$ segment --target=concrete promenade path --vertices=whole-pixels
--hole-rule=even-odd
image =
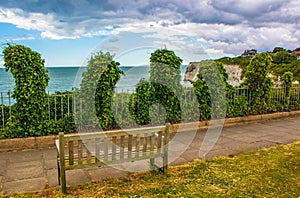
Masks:
[[[56,152],[55,148],[42,149],[4,152],[0,152],[0,195],[6,195],[18,192],[42,190],[43,189],[58,186],[57,175],[57,171]],[[268,147],[300,141],[300,116],[280,119],[266,120],[261,120],[245,124],[241,124],[230,126],[225,126],[217,142],[214,146],[207,154],[204,158],[210,159],[216,156],[223,156],[241,153],[246,151],[255,150]],[[109,167],[103,167],[101,168],[90,168],[67,171],[67,185],[78,185],[83,183],[108,177],[122,176],[126,176],[127,172]],[[199,129],[196,134],[193,141],[185,151],[174,161],[170,165],[177,165],[189,162],[199,158],[199,151],[207,130],[203,129]],[[178,144],[184,144],[184,142],[178,142]]]

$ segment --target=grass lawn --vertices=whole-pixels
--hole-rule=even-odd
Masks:
[[[168,177],[157,173],[129,174],[126,178],[116,179],[107,179],[97,182],[90,183],[77,187],[68,188],[69,195],[61,195],[59,188],[53,189],[49,189],[34,193],[16,194],[11,197],[300,197],[300,142],[288,145],[283,145],[275,147],[228,157],[220,157],[209,161],[201,160],[196,160],[195,162],[180,166],[174,167],[170,167]]]

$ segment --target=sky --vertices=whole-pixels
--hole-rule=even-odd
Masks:
[[[123,65],[148,65],[150,54],[156,49],[166,48],[172,50],[187,63],[191,61],[199,61],[203,59],[212,59],[227,56],[231,57],[240,55],[244,50],[254,48],[260,51],[271,51],[278,46],[293,50],[300,46],[300,0],[294,0],[159,0],[24,0],[20,1],[14,0],[0,0],[0,35],[1,51],[7,42],[24,45],[40,53],[46,62],[46,66],[75,66],[85,65],[92,54],[98,51],[108,51],[115,55],[115,59]],[[0,56],[0,66],[3,65],[3,56]]]

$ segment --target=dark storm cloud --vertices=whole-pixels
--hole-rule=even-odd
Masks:
[[[237,14],[244,17],[248,19],[252,19],[260,16],[270,12],[276,11],[282,7],[282,6],[288,2],[287,0],[254,0],[256,1],[250,0],[242,0],[244,1],[238,0],[239,1],[233,0],[220,1],[216,0],[211,0],[211,5],[218,10],[221,11],[228,13],[232,13]]]
[[[276,45],[286,45],[286,47],[293,47],[299,43],[300,30],[300,1],[294,0],[226,0],[222,1],[218,0],[24,0],[20,1],[12,0],[2,0],[0,3],[0,22],[6,22],[11,23],[20,28],[29,29],[34,29],[40,31],[42,37],[55,39],[72,38],[77,38],[82,36],[109,35],[117,32],[128,31],[143,32],[144,28],[158,26],[168,29],[173,28],[182,32],[182,34],[198,38],[205,43],[213,47],[213,51],[221,51],[238,54],[237,50],[252,47],[270,48]]]
[[[101,19],[105,18],[112,19],[125,18],[143,20],[154,20],[165,19],[173,21],[174,24],[189,22],[215,24],[219,23],[232,25],[242,23],[246,21],[255,24],[264,23],[264,21],[277,20],[286,22],[287,18],[282,15],[288,14],[280,12],[283,7],[291,1],[287,0],[228,0],[224,1],[214,0],[163,0],[165,1],[157,0],[85,0],[30,0],[22,1],[8,0],[0,3],[0,7],[11,8],[19,8],[26,12],[36,12],[45,14],[52,13],[60,20],[72,23],[81,22],[90,19]],[[293,13],[288,13],[289,17],[293,19]],[[167,26],[171,24],[162,23],[161,26]],[[275,19],[275,14],[278,14]]]

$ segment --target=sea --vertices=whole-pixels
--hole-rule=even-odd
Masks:
[[[74,88],[79,88],[82,78],[82,74],[86,71],[86,67],[74,66],[56,66],[54,67],[46,67],[50,80],[47,88],[46,89],[47,93],[51,94],[57,92],[70,91]],[[133,92],[137,84],[141,79],[148,79],[150,75],[149,72],[151,67],[147,66],[120,66],[120,69],[125,73],[117,83],[116,88],[118,92]],[[14,82],[14,78],[10,72],[6,72],[5,69],[0,67],[0,92],[3,93],[12,92],[15,86]],[[191,86],[191,83],[183,81],[185,71],[187,66],[182,64],[181,69],[181,84],[184,86]]]

